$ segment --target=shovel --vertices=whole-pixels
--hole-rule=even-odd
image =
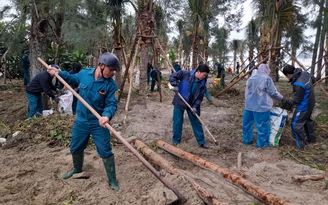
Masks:
[[[178,201],[182,203],[186,202],[186,198],[171,184],[164,178],[160,175],[160,174],[148,161],[144,159],[142,155],[127,142],[118,132],[107,123],[106,124],[106,128],[111,131],[110,132],[114,134],[116,138],[120,140],[140,161],[161,181],[166,187],[170,189],[175,193],[178,198]],[[71,86],[66,83],[66,81],[61,78],[58,74],[55,74],[55,77],[68,89],[72,92],[81,103],[88,108],[90,112],[91,112],[99,119],[102,117],[73,89],[72,90]],[[42,59],[38,57],[38,61],[47,68],[49,67]]]
[[[216,145],[218,145],[218,143],[207,127],[201,118],[197,113],[194,113],[194,114],[198,119],[201,123],[205,129],[211,137]],[[192,108],[187,101],[183,98],[179,92],[177,92],[178,95],[183,102],[188,106],[191,111],[192,111]],[[174,88],[170,83],[169,81],[168,85],[170,90],[172,90]]]

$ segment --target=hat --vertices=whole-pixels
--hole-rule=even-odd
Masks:
[[[55,64],[50,64],[49,66],[57,69],[60,70],[59,66]]]
[[[179,61],[180,60],[175,60],[175,63],[178,63]]]
[[[29,50],[25,50],[24,53],[25,54],[29,54]]]
[[[118,72],[120,72],[120,64],[118,59],[117,56],[111,53],[107,52],[104,53],[100,56],[98,60],[98,64],[102,63],[103,64]]]
[[[267,64],[260,64],[258,68],[258,72],[260,73],[264,73],[268,75],[270,74],[270,69]]]
[[[287,74],[294,74],[295,67],[291,65],[287,64],[289,65],[286,65],[283,69],[283,73],[286,77]]]

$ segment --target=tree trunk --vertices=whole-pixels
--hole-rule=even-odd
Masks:
[[[154,163],[169,171],[170,173],[174,174],[174,173],[184,177],[188,181],[190,182],[194,189],[198,194],[204,202],[205,204],[218,205],[225,205],[228,203],[220,202],[218,199],[211,191],[206,189],[202,187],[193,179],[187,175],[181,170],[172,166],[172,164],[153,151],[148,147],[141,141],[137,140],[135,140],[135,145],[137,148],[139,150],[148,158]]]
[[[140,78],[139,87],[139,91],[138,100],[137,98],[138,105],[142,105],[145,109],[147,109],[146,96],[146,91],[147,73],[148,55],[148,45],[149,44],[145,43],[141,45],[140,54]]]
[[[117,49],[115,49],[115,53],[116,55],[119,60],[121,69],[118,73],[116,70],[115,75],[115,81],[120,89],[121,85],[122,79],[121,73],[123,72],[121,72],[123,68],[124,63],[122,54],[122,49],[121,47]]]
[[[282,199],[275,195],[251,183],[245,179],[220,166],[213,163],[205,160],[201,158],[190,153],[184,151],[162,141],[159,140],[155,142],[159,147],[176,156],[189,161],[193,163],[198,166],[211,171],[218,174],[227,179],[228,179],[236,185],[244,190],[248,193],[252,195],[265,201],[270,204],[291,205],[289,201]]]
[[[47,1],[40,0],[33,3],[32,4],[31,26],[31,30],[30,49],[29,47],[30,53],[30,79],[32,80],[37,74],[45,69],[42,65],[37,59],[37,56],[44,60],[46,59],[47,41],[48,19],[44,15],[48,13]],[[42,95],[43,109],[50,109],[49,101],[49,97],[46,95]],[[39,6],[39,7],[36,5],[42,5],[45,7]]]
[[[327,77],[328,71],[328,56],[327,56],[324,58],[325,66],[325,74]],[[328,86],[328,80],[325,80],[325,85]],[[328,44],[328,35],[327,36],[326,41],[327,43],[325,44]],[[326,50],[326,52],[326,56],[328,53]],[[328,45],[326,46],[328,49]]]
[[[318,49],[320,38],[320,36],[322,28],[322,21],[323,9],[324,11],[323,5],[325,0],[321,0],[319,6],[320,6],[318,14],[318,20],[317,18],[318,23],[315,25],[317,25],[317,29],[316,34],[315,41],[313,49],[312,59],[311,68],[311,74],[314,75],[315,73],[315,66],[317,57]]]
[[[39,0],[34,3],[32,7],[31,24],[31,30],[30,49],[29,47],[30,53],[30,77],[32,80],[35,76],[35,75],[44,70],[43,66],[42,65],[37,59],[37,57],[41,57],[40,58],[45,60],[46,58],[47,42],[47,38],[48,20],[41,14],[47,13],[48,10],[46,6],[42,8],[41,6],[37,7],[36,5],[45,5],[47,1],[41,0]]]
[[[192,65],[191,70],[195,69],[198,65],[197,61],[198,57],[198,23],[196,23],[194,29],[194,33],[192,45]]]

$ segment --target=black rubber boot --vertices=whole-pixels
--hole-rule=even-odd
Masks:
[[[73,166],[74,166],[72,170],[62,175],[62,178],[65,179],[69,178],[75,174],[76,173],[81,173],[82,171],[83,164],[84,158],[84,154],[83,152],[80,154],[76,154],[72,155],[73,162]]]
[[[109,183],[109,185],[117,191],[119,190],[119,187],[116,180],[115,164],[114,155],[111,155],[111,156],[107,158],[103,158],[103,162],[107,175]]]

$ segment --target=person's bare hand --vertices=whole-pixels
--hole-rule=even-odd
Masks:
[[[105,129],[106,127],[106,123],[109,123],[109,118],[106,116],[102,117],[99,119],[99,122],[100,126],[104,127]]]
[[[58,74],[58,69],[54,68],[55,67],[48,66],[47,71],[51,76],[56,76],[54,75]]]

